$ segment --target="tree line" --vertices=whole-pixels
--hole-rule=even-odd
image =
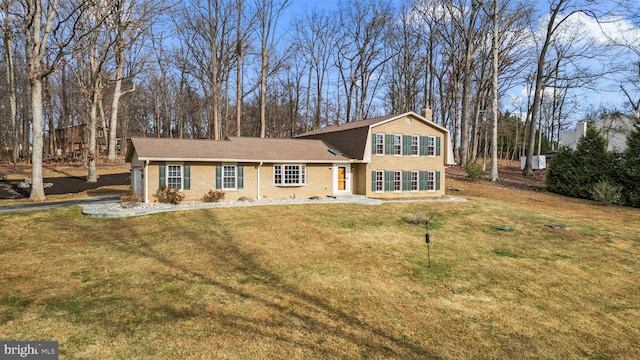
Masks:
[[[556,149],[560,134],[568,127],[581,107],[575,90],[596,87],[605,77],[618,87],[631,110],[639,111],[638,61],[620,61],[620,53],[640,55],[637,39],[623,41],[604,31],[605,41],[590,36],[583,30],[584,20],[602,26],[610,22],[635,25],[628,34],[638,34],[637,9],[622,1],[552,0],[547,3],[516,0],[404,0],[393,2],[370,0],[344,0],[333,10],[309,9],[290,15],[293,0],[189,0],[181,2],[140,0],[1,0],[3,57],[0,67],[4,73],[0,95],[0,144],[14,163],[24,158],[32,161],[32,200],[43,200],[41,162],[56,151],[56,129],[85,123],[90,131],[84,154],[90,181],[96,181],[96,166],[99,154],[95,136],[99,128],[107,133],[107,160],[116,160],[116,139],[140,136],[223,139],[228,136],[291,137],[316,128],[389,114],[433,109],[434,121],[451,130],[456,162],[463,166],[481,157],[492,157],[491,180],[498,180],[497,159],[540,153],[544,143]],[[509,92],[520,87],[527,90],[517,104],[511,100],[511,113],[504,112]],[[530,160],[524,173],[531,174]]]

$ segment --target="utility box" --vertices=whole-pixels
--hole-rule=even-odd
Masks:
[[[544,155],[539,155],[537,156],[533,156],[532,163],[532,169],[535,170],[539,170],[546,169],[546,156]],[[526,157],[524,156],[522,157],[521,158],[521,170],[524,170],[526,163]]]

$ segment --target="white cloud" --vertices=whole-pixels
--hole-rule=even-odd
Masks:
[[[559,14],[556,21],[562,21],[569,16],[558,28],[555,37],[557,41],[575,43],[576,41],[584,43],[591,43],[595,45],[640,45],[640,27],[621,17],[611,17],[596,19],[582,12],[578,12],[570,15]],[[550,16],[546,15],[541,18],[536,32],[536,36],[539,40],[544,38],[548,21]]]
[[[616,44],[630,45],[631,44],[637,44],[640,39],[640,29],[629,21],[620,17],[614,17],[601,19],[597,20],[583,13],[577,13],[568,20],[579,29],[587,34],[587,36],[593,39],[598,43],[603,45]]]

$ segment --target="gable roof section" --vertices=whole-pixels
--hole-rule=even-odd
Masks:
[[[419,120],[439,131],[445,133],[448,139],[449,131],[445,128],[434,123],[419,115],[414,112],[408,112],[400,114],[379,117],[338,125],[325,127],[302,134],[295,138],[308,139],[320,139],[331,145],[336,147],[350,157],[356,159],[361,160],[365,159],[366,148],[369,142],[369,130],[373,127],[392,121],[409,116]]]
[[[304,133],[296,137],[299,138],[328,133],[331,133],[349,130],[376,125],[377,123],[381,123],[393,118],[400,117],[397,115],[391,115],[387,116],[384,116],[356,121],[338,125],[330,126],[325,127]]]
[[[243,137],[235,137],[227,140],[160,139],[156,138],[132,138],[126,157],[126,161],[131,161],[134,148],[139,160],[160,161],[201,161],[258,162],[262,161],[269,162],[287,162],[318,163],[351,162],[350,158],[332,150],[333,148],[320,140],[247,138]]]

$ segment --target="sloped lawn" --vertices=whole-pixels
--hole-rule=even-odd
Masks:
[[[553,195],[452,181],[447,185],[464,187],[467,203],[388,203],[381,206],[333,205],[304,205],[198,210],[122,219],[98,219],[83,217],[80,207],[0,216],[0,340],[58,340],[62,358],[191,358],[272,359],[344,358],[449,359],[476,358],[522,358],[640,359],[640,209],[608,207]],[[418,213],[429,215],[436,211],[431,232],[431,268],[428,263],[423,227],[404,221]]]

